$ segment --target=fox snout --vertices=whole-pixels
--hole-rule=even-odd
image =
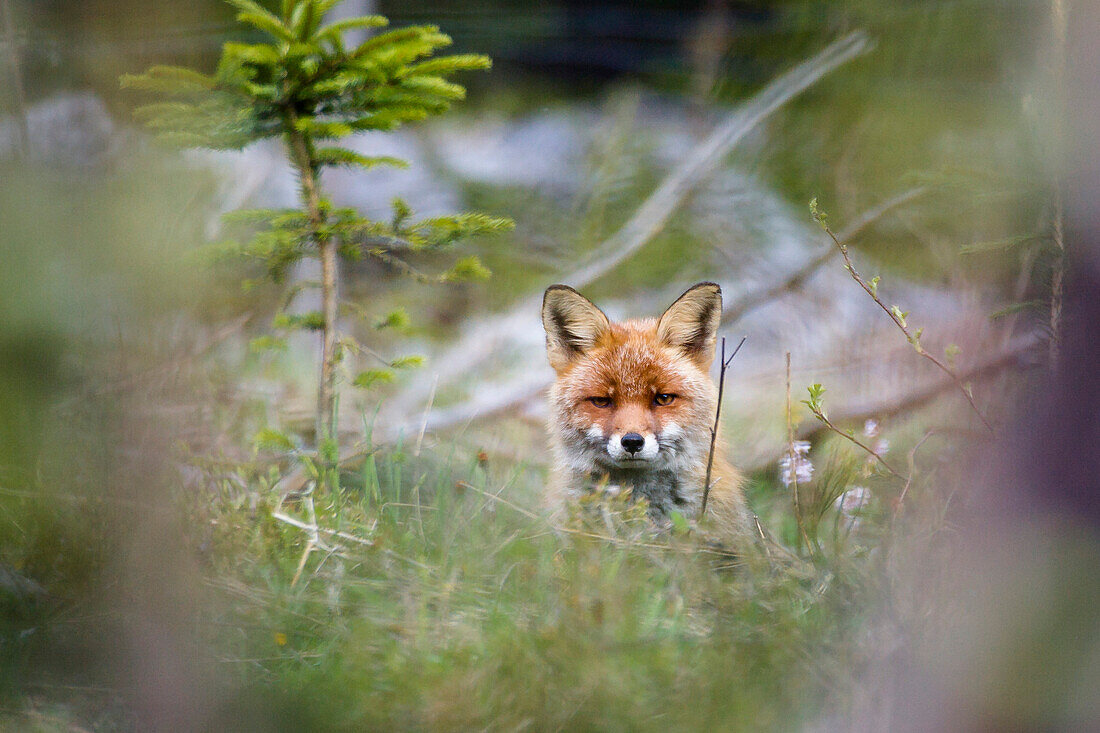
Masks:
[[[632,455],[639,453],[643,448],[645,444],[645,438],[637,433],[628,433],[619,440],[622,448]]]
[[[623,434],[619,433],[612,434],[608,439],[606,449],[609,456],[616,461],[647,461],[655,459],[659,451],[659,444],[655,434],[651,433],[642,434],[635,431]]]
[[[647,430],[625,432],[621,430],[607,434],[596,424],[588,432],[588,436],[612,463],[625,466],[640,465],[657,460],[661,453],[662,448],[668,448],[671,441],[679,437],[680,432],[675,424],[671,424],[659,433]]]

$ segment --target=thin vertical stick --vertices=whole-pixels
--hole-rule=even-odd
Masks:
[[[797,473],[796,467],[797,463],[797,458],[794,446],[794,434],[792,416],[791,387],[791,355],[788,350],[785,355],[786,363],[786,414],[788,438],[788,467],[792,497],[792,506],[801,538],[812,557],[813,551],[802,517],[798,488]]]
[[[16,120],[19,139],[19,149],[23,158],[27,158],[29,154],[29,127],[26,115],[26,101],[21,76],[19,58],[19,50],[16,40],[14,22],[10,0],[1,0],[4,30],[4,38],[10,70],[9,75],[13,88],[14,101],[16,106]]]
[[[1057,368],[1060,357],[1060,347],[1065,261],[1064,220],[1064,209],[1061,174],[1056,174],[1053,202],[1053,240],[1057,252],[1053,267],[1051,283],[1049,365],[1052,370]],[[1054,81],[1056,100],[1054,140],[1057,160],[1056,170],[1061,170],[1064,126],[1067,25],[1066,10],[1064,0],[1052,0],[1052,21],[1055,38]]]
[[[421,451],[422,445],[431,411],[434,403],[434,399],[438,382],[438,374],[433,382],[417,438],[414,451],[414,456],[419,457]]]
[[[703,499],[700,514],[700,519],[705,515],[711,484],[711,476],[714,457],[717,432],[719,424],[721,405],[724,388],[724,377],[726,370],[748,337],[744,336],[728,359],[725,357],[726,339],[722,338],[721,343],[720,364],[721,362],[716,411],[714,423],[711,429],[711,438],[704,487]]]

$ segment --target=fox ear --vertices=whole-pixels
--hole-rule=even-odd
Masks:
[[[702,282],[691,287],[672,304],[659,319],[657,330],[658,339],[666,344],[680,349],[704,368],[708,368],[714,356],[715,342],[722,309],[721,289],[716,283]]]
[[[574,359],[595,345],[610,325],[606,315],[590,301],[572,288],[564,285],[553,285],[545,291],[542,310],[542,318],[546,336],[547,350],[551,366],[557,371],[561,371]]]

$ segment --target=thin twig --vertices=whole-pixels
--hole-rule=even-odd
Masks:
[[[798,488],[797,473],[797,457],[794,445],[794,438],[791,395],[791,355],[788,350],[785,355],[786,369],[786,415],[788,438],[788,475],[792,492],[792,507],[801,538],[804,542],[808,552],[812,558],[813,548],[802,517]]]
[[[366,546],[373,546],[374,542],[370,540],[345,532],[317,526],[313,526],[292,517],[281,512],[276,511],[271,514],[272,518],[283,522],[304,530],[317,532],[325,535],[342,539]],[[393,506],[391,504],[383,506]]]
[[[1061,174],[1054,181],[1053,220],[1053,240],[1056,250],[1056,256],[1053,265],[1051,282],[1049,363],[1052,370],[1056,369],[1060,360],[1062,315],[1065,262],[1064,209]],[[1052,0],[1052,19],[1055,38],[1054,83],[1056,99],[1056,109],[1054,115],[1054,138],[1060,154],[1062,144],[1064,123],[1067,28],[1066,10],[1064,0]]]
[[[441,281],[441,276],[427,274],[414,267],[404,260],[383,249],[377,248],[366,250],[366,254],[385,264],[389,265],[404,275],[422,284],[439,284]]]
[[[908,463],[908,475],[904,486],[895,503],[892,514],[891,524],[896,523],[897,518],[912,483],[913,476],[915,475],[915,455],[918,449],[931,437],[935,434],[936,430],[928,429],[921,439],[914,445],[908,453],[907,461]]]
[[[875,458],[880,463],[893,475],[904,480],[909,480],[897,471],[878,453],[856,438],[852,433],[842,430],[832,423],[820,408],[810,406],[810,409],[814,416],[825,425],[829,429],[853,443]]]
[[[424,413],[424,415],[417,438],[414,451],[414,456],[419,457],[427,426],[429,416],[433,407],[436,388],[438,381],[438,375],[433,383]]]
[[[934,364],[954,381],[980,420],[990,433],[996,435],[995,430],[974,401],[973,396],[953,370],[923,348],[920,342],[920,329],[915,333],[911,332],[907,323],[897,307],[888,307],[877,295],[877,286],[873,287],[864,280],[856,270],[848,253],[848,247],[834,233],[826,222],[824,217],[817,209],[815,199],[811,206],[814,219],[831,238],[839,250],[845,262],[845,268],[857,283],[890,318],[914,348],[917,353]]]
[[[720,373],[715,418],[711,431],[710,445],[700,515],[701,520],[705,515],[711,484],[711,476],[714,457],[717,433],[719,426],[722,399],[724,388],[724,378],[727,368],[743,345],[748,336],[744,336],[728,359],[725,355],[726,347],[726,340],[723,336],[721,341],[720,368]]]

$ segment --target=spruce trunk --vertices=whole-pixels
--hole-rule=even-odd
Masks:
[[[334,239],[319,235],[325,223],[325,217],[321,209],[318,172],[311,142],[304,133],[296,130],[288,134],[288,145],[299,174],[303,202],[306,207],[313,231],[314,244],[317,248],[322,270],[321,288],[322,292],[322,357],[318,388],[318,395],[316,415],[316,442],[320,453],[326,440],[335,436],[335,415],[336,395],[335,384],[337,353],[336,333],[337,323],[338,283],[337,248]]]

